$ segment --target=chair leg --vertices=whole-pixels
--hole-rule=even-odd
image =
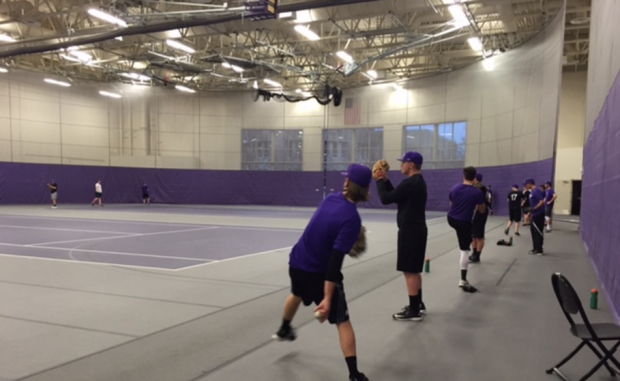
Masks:
[[[608,356],[608,360],[612,362],[618,369],[607,367],[610,372],[614,373],[613,376],[615,376],[615,374],[620,374],[620,370],[619,372],[620,367],[620,363],[613,355],[617,350],[620,346],[620,341],[617,342],[612,348],[608,350],[603,343],[599,340],[596,341],[596,343],[600,348],[603,353]]]
[[[603,359],[603,355],[601,355],[597,349],[593,346],[591,342],[587,341],[586,343],[588,347],[592,350],[597,357],[601,360]],[[603,364],[609,372],[610,373],[612,377],[615,377],[616,373],[609,365],[606,360]],[[605,347],[605,352],[607,352],[606,348]],[[613,357],[614,356],[610,357],[613,358]]]
[[[579,381],[584,381],[586,380],[596,372],[602,365],[606,365],[610,371],[613,377],[616,374],[611,370],[607,364],[607,360],[613,359],[613,354],[607,351],[605,355],[594,368],[591,369],[587,374],[582,377]]]
[[[582,341],[573,351],[556,365],[550,369],[546,370],[546,373],[549,374],[553,373],[554,369],[561,367],[563,365],[571,359],[578,351],[582,349],[587,342],[586,341]]]

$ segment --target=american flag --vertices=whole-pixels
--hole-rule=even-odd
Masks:
[[[361,102],[359,98],[345,98],[345,106],[344,125],[357,125],[361,124]]]

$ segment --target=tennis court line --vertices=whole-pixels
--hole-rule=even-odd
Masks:
[[[57,241],[38,243],[23,245],[29,247],[37,247],[47,245],[65,243],[69,243],[90,241],[97,240],[116,239],[136,237],[148,236],[164,234],[190,232],[197,231],[218,229],[218,226],[212,226],[208,227],[189,229],[166,231],[161,232],[141,233],[128,233],[122,236],[100,237],[79,239],[71,240]],[[106,232],[98,232],[101,233],[108,233]]]
[[[28,226],[6,225],[0,225],[0,227],[8,228],[25,229],[37,229],[42,230],[65,231],[75,232],[98,233],[102,233],[119,234],[130,235],[135,233],[120,232],[114,231],[108,231],[86,230],[79,229],[59,228],[40,227],[32,226]]]
[[[209,260],[209,262],[176,269],[171,269],[171,271],[177,271],[190,269],[195,268],[206,265],[225,262],[238,259],[261,255],[270,253],[282,250],[287,250],[292,248],[294,246],[289,246],[287,247],[279,248],[261,252],[248,254],[219,260]]]

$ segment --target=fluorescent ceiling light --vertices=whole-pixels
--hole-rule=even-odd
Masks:
[[[495,67],[495,66],[494,62],[490,59],[484,59],[482,63],[483,66],[486,71],[493,71]]]
[[[295,16],[296,20],[294,21],[297,23],[307,23],[312,21],[310,10],[299,10],[301,11],[296,11]]]
[[[128,27],[127,23],[123,20],[112,15],[97,9],[93,8],[92,8],[88,10],[88,13],[92,16],[109,23],[118,25],[122,27]]]
[[[114,40],[123,41],[123,36],[119,36],[114,38],[116,39]]]
[[[0,41],[5,42],[15,42],[16,40],[8,35],[0,34]]]
[[[75,57],[73,57],[66,55],[62,54],[59,56],[67,60],[74,62],[82,63],[83,62],[79,59]]]
[[[315,33],[307,27],[305,27],[301,25],[296,25],[294,29],[300,34],[310,40],[315,41],[320,40],[320,37]]]
[[[465,14],[461,5],[452,5],[448,7],[448,8],[454,19],[454,25],[459,28],[461,27],[468,26],[470,23],[466,15]]]
[[[45,82],[56,85],[64,87],[69,87],[72,85],[66,82],[60,81],[59,81],[51,79],[46,79],[48,78],[44,79]]]
[[[302,89],[299,89],[299,88],[294,91],[299,94],[300,93],[302,93]]]
[[[8,73],[8,69],[1,67],[0,68],[0,73]]]
[[[347,53],[344,51],[339,51],[335,54],[339,57],[346,62],[351,63],[355,62],[354,61],[352,57]]]
[[[222,64],[223,67],[231,69],[235,71],[236,72],[241,73],[239,72],[244,72],[244,69],[238,66],[229,64],[230,63],[224,62]]]
[[[109,97],[118,99],[123,97],[119,94],[113,93],[105,91],[99,91],[99,94]]]
[[[294,12],[280,12],[282,13],[278,13],[278,18],[281,19],[290,19],[295,17]]]
[[[150,79],[150,77],[143,75],[135,73],[121,73],[120,75],[131,79],[143,81],[149,81]]]
[[[283,86],[279,83],[270,79],[267,78],[263,80],[265,82],[263,83],[269,84],[276,87],[281,87]]]
[[[366,73],[371,77],[374,79],[376,79],[378,76],[377,72],[374,70],[368,70]]]
[[[477,37],[472,37],[467,40],[467,41],[472,49],[475,51],[482,51],[483,49],[483,45],[481,40]]]
[[[255,89],[258,89],[258,83],[256,80],[253,82],[253,86],[251,86]]]
[[[178,42],[174,40],[166,40],[166,44],[176,49],[192,54],[196,52],[195,49]]]
[[[68,53],[73,56],[78,58],[80,61],[85,62],[92,60],[92,56],[89,54],[84,52],[78,51],[73,50]]]
[[[190,93],[195,93],[196,91],[190,88],[181,85],[177,85],[174,87],[178,90]]]

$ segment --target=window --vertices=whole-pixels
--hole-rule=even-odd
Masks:
[[[242,170],[264,170],[287,171],[301,171],[303,164],[303,132],[300,130],[242,130]]]
[[[339,171],[346,170],[351,163],[357,163],[364,164],[370,167],[378,160],[382,159],[383,151],[383,128],[358,128],[354,129],[336,129],[324,130],[324,152],[327,169],[329,171]]]
[[[467,127],[467,122],[455,122],[451,123],[431,124],[405,127],[404,146],[404,151],[418,151],[423,155],[424,159],[423,169],[435,169],[458,168],[464,167],[465,163]]]

